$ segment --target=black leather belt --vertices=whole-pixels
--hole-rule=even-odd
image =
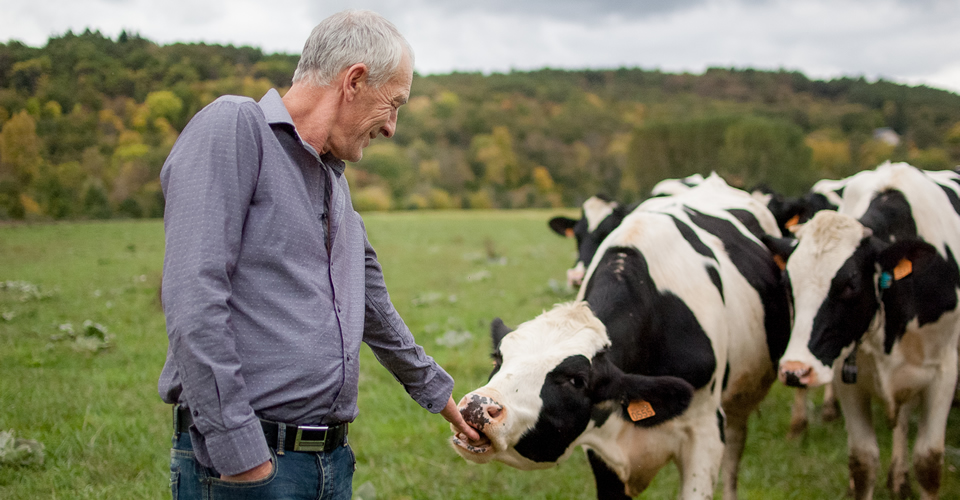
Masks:
[[[344,423],[333,426],[312,426],[287,424],[260,419],[261,426],[268,444],[273,447],[287,451],[310,452],[329,452],[344,444],[348,431],[348,424]],[[189,409],[179,405],[174,405],[174,428],[176,432],[188,432],[190,427],[193,423],[193,418]]]

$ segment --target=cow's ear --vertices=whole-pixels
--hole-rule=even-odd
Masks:
[[[896,242],[887,246],[878,252],[877,262],[881,269],[881,288],[887,288],[894,281],[900,280],[912,274],[916,262],[936,254],[936,249],[930,244],[919,239],[910,239]]]
[[[492,343],[494,351],[498,351],[502,340],[507,334],[514,330],[505,325],[499,317],[492,319],[490,327]]]
[[[787,261],[795,249],[798,241],[794,238],[779,238],[768,235],[763,235],[762,240],[763,242],[771,252],[774,260],[782,271],[785,269]]]
[[[590,388],[591,398],[594,402],[615,401],[621,405],[624,418],[633,421],[638,426],[651,427],[681,415],[688,408],[693,392],[693,387],[687,382],[677,377],[665,376],[648,376],[625,373],[604,359],[598,364],[595,359],[593,377]]]
[[[565,217],[559,216],[552,218],[549,222],[549,227],[558,234],[565,237],[574,237],[574,226],[579,221]]]
[[[780,217],[783,221],[783,227],[792,234],[799,228],[804,221],[803,217],[806,207],[802,199],[798,198],[783,198],[781,206],[779,209],[780,213]]]

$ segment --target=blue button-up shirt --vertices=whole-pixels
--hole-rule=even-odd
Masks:
[[[198,460],[224,474],[238,474],[271,458],[257,418],[296,424],[331,424],[353,421],[357,414],[360,341],[367,342],[377,357],[420,405],[434,413],[443,409],[453,390],[453,380],[419,347],[389,299],[377,257],[368,241],[360,215],[353,209],[342,162],[328,154],[321,156],[300,138],[278,93],[272,89],[258,103],[249,98],[223,96],[199,112],[184,129],[161,171],[161,182],[166,201],[164,220],[166,241],[162,293],[169,340],[167,357],[158,385],[163,401],[189,406],[195,422],[191,435]]]

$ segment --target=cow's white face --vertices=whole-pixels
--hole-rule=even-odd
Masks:
[[[482,413],[468,420],[490,440],[487,446],[471,447],[459,440],[455,440],[457,451],[466,459],[481,463],[498,460],[521,470],[551,467],[557,461],[537,462],[520,454],[514,447],[526,433],[536,425],[544,405],[541,393],[548,376],[570,357],[583,361],[569,373],[570,392],[586,386],[590,359],[610,343],[604,327],[589,310],[584,302],[556,308],[520,326],[501,340],[499,351],[502,361],[487,385],[467,395],[461,400],[460,407],[479,409]],[[566,456],[575,446],[567,446],[560,456]]]
[[[687,408],[693,389],[684,381],[670,377],[650,377],[623,374],[606,359],[603,352],[610,344],[604,325],[593,315],[585,301],[556,306],[505,336],[500,343],[498,353],[500,361],[488,384],[464,396],[459,405],[465,420],[482,434],[481,443],[468,443],[456,435],[452,440],[455,450],[467,460],[480,463],[497,460],[523,470],[548,468],[568,457],[589,425],[596,405],[610,400],[628,402],[641,398],[653,405],[657,415],[647,421],[650,426],[678,415]]]
[[[583,203],[583,210],[584,218],[587,223],[587,231],[592,232],[596,231],[602,221],[612,214],[619,205],[616,201],[607,201],[595,196],[590,198]]]
[[[619,225],[623,217],[622,211],[618,211],[620,205],[615,201],[608,201],[597,196],[593,196],[584,202],[582,208],[582,218],[578,220],[571,219],[564,217],[554,217],[549,224],[554,231],[563,236],[576,239],[578,254],[578,260],[575,266],[567,271],[567,284],[572,288],[579,287],[583,280],[584,272],[602,241]]]
[[[838,327],[851,325],[846,321],[837,322],[835,316],[843,311],[874,316],[877,296],[874,284],[875,267],[872,259],[860,258],[864,239],[870,237],[871,231],[852,217],[830,211],[822,211],[797,231],[798,244],[787,262],[786,269],[790,280],[794,314],[794,322],[788,347],[781,359],[779,375],[782,382],[797,386],[817,386],[830,383],[833,377],[832,364],[840,350],[861,335],[865,329],[857,327],[858,332],[838,332]]]

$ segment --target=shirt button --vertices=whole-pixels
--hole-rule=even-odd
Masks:
[[[428,409],[432,409],[433,406],[432,403],[429,403],[427,406]]]
[[[199,411],[197,410],[193,410],[193,416],[199,416]]]

